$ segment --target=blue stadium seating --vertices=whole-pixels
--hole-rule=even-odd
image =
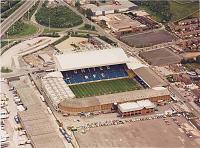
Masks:
[[[137,80],[144,88],[148,88],[148,86],[141,78],[136,75],[134,78],[136,79],[134,80]]]
[[[103,80],[116,78],[127,77],[128,75],[126,71],[127,68],[125,64],[118,64],[120,65],[115,65],[99,67],[90,68],[74,70],[62,72],[64,79],[67,84],[73,84],[86,82],[90,82],[99,80]]]

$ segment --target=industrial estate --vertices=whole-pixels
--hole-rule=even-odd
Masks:
[[[139,148],[154,147],[159,148],[164,147],[168,148],[175,147],[195,148],[200,147],[200,30],[199,1],[193,0],[181,1],[177,0],[163,1],[111,0],[16,0],[1,0],[1,59],[1,147],[18,148],[16,147],[35,148],[109,148],[118,147],[125,148],[132,147]]]

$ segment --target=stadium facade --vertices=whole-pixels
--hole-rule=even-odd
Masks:
[[[160,90],[148,89],[146,89],[141,90],[129,91],[125,92],[112,94],[97,96],[84,98],[68,100],[63,101],[59,104],[59,108],[61,112],[66,113],[72,113],[89,112],[99,111],[106,110],[111,110],[114,104],[115,103],[119,104],[128,102],[132,102],[149,99],[152,102],[156,104],[160,102],[161,101],[166,101],[170,100],[170,94],[168,90],[166,89]]]

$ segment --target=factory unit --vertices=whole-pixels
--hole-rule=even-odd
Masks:
[[[88,3],[90,4],[83,4],[81,7],[81,9],[85,10],[90,9],[92,11],[93,15],[93,16],[97,16],[111,14],[118,12],[122,12],[135,9],[138,8],[136,7],[138,6],[133,3],[127,0],[113,0],[111,1],[109,2],[111,3],[104,4],[99,2],[99,3],[94,4]]]

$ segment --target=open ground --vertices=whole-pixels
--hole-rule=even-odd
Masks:
[[[136,34],[132,34],[124,36],[121,37],[121,40],[131,46],[133,46],[139,48],[143,47],[152,46],[158,44],[169,42],[170,42],[175,39],[175,37],[171,35],[171,34],[166,31],[162,30],[153,32],[151,32]]]
[[[162,66],[166,65],[179,63],[181,60],[181,58],[170,50],[169,48],[161,48],[153,50],[152,50],[140,53],[140,56],[145,59],[148,63],[154,66]]]
[[[81,42],[85,42],[89,40],[87,38],[75,37],[71,37],[67,39],[55,46],[57,49],[63,52],[72,52],[74,49],[75,48],[71,45],[73,44],[77,44]]]
[[[199,138],[199,135],[194,138],[189,139],[185,134],[183,130],[176,125],[171,119],[166,119],[169,120],[170,125],[167,125],[163,119],[158,119],[156,120],[143,121],[137,122],[124,124],[120,125],[101,127],[91,129],[84,134],[84,133],[79,132],[75,132],[75,136],[77,140],[80,147],[106,147],[104,148],[111,147],[122,147],[126,148],[141,147],[163,147],[170,148],[175,147],[173,148],[183,147],[187,147],[194,148],[199,147],[199,143],[197,143]]]

